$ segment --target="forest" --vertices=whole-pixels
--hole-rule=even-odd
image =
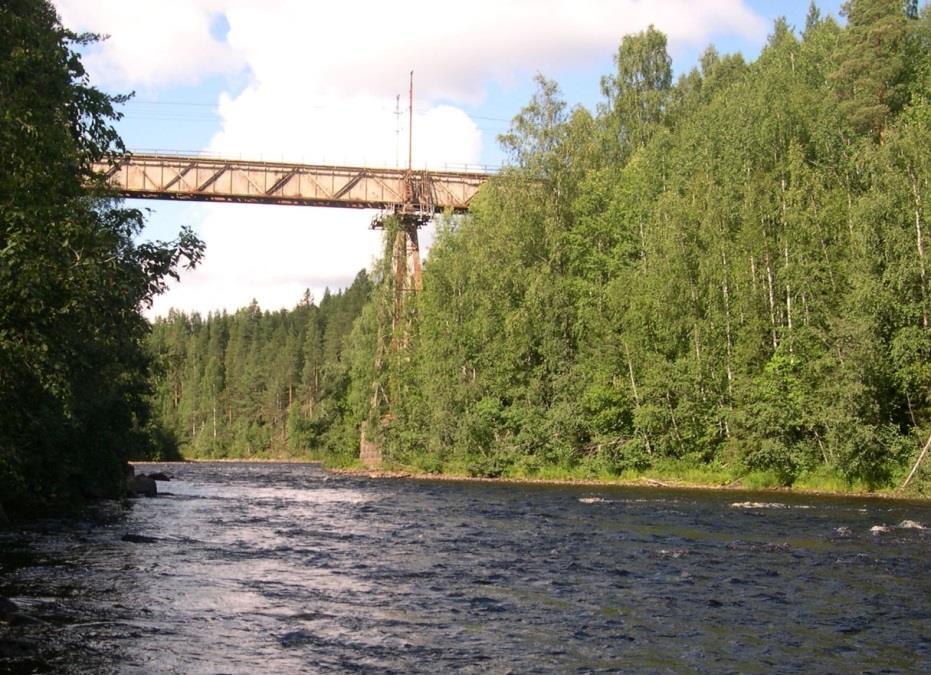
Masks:
[[[389,226],[383,258],[344,292],[305,299],[292,311],[264,312],[254,305],[230,315],[172,315],[155,323],[149,343],[158,364],[155,403],[167,445],[191,457],[309,456],[344,465],[358,458],[360,433],[380,448],[386,466],[472,476],[563,477],[673,476],[703,482],[758,486],[885,487],[901,483],[931,434],[931,261],[926,259],[931,194],[931,9],[899,0],[850,0],[843,7],[843,23],[812,8],[800,30],[779,20],[755,62],[708,47],[695,68],[675,80],[665,35],[653,28],[622,39],[596,109],[568,108],[557,83],[538,75],[536,93],[499,139],[510,163],[481,190],[468,216],[443,216],[423,271],[423,291],[396,307]],[[913,485],[927,486],[928,467],[923,464]]]
[[[370,298],[373,283],[366,272],[362,270],[348,289],[335,294],[325,293],[318,305],[308,291],[299,305],[290,311],[264,312],[255,303],[232,314],[218,313],[203,317],[174,312],[155,322],[148,344],[155,359],[155,387],[154,408],[160,422],[160,441],[154,458],[175,459],[181,448],[185,457],[211,458],[286,457],[314,452],[342,454],[354,445],[358,449],[359,424],[350,424],[357,417],[348,413],[351,375],[345,350],[355,321]]]

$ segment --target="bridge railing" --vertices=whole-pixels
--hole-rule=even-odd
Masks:
[[[405,166],[386,166],[382,164],[372,164],[365,161],[361,163],[334,162],[325,157],[309,160],[303,156],[299,158],[289,157],[285,155],[275,156],[236,154],[223,154],[202,150],[181,151],[152,148],[137,148],[126,152],[131,155],[135,154],[153,157],[176,158],[197,158],[221,161],[233,161],[253,163],[317,166],[344,166],[353,168],[387,170],[406,170]],[[480,163],[438,163],[432,162],[414,166],[412,171],[471,173],[486,175],[495,175],[502,170],[503,166]]]

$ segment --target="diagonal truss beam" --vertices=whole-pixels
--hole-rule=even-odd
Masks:
[[[197,187],[197,192],[204,193],[228,170],[229,166],[223,166],[218,169],[202,184]]]
[[[165,190],[170,190],[186,176],[194,167],[194,163],[188,163],[180,172],[165,185]],[[119,170],[119,165],[114,165],[110,171],[115,171]]]
[[[301,205],[412,211],[435,213],[449,209],[455,212],[465,212],[481,185],[488,180],[490,174],[475,172],[431,171],[411,173],[406,170],[243,161],[185,156],[135,153],[121,158],[116,162],[102,162],[93,167],[120,196],[134,198]]]

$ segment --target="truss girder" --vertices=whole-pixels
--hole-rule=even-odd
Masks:
[[[449,209],[455,212],[465,212],[479,188],[489,177],[483,173],[439,171],[419,171],[412,174],[402,169],[378,169],[355,167],[275,163],[136,153],[121,159],[118,164],[100,163],[94,167],[120,196],[134,198],[324,206],[389,210],[402,208],[434,213]]]

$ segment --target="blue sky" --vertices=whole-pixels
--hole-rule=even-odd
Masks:
[[[118,127],[129,149],[191,150],[261,159],[392,166],[399,157],[395,94],[405,108],[408,70],[415,69],[415,165],[442,166],[445,162],[498,165],[503,158],[495,140],[533,93],[533,75],[538,71],[560,83],[566,102],[594,108],[600,100],[599,79],[613,70],[612,58],[623,35],[653,24],[667,33],[676,74],[688,71],[708,44],[755,59],[779,15],[801,30],[809,1],[718,0],[474,0],[468,5],[412,0],[390,3],[356,0],[351,11],[307,0],[55,0],[67,27],[111,34],[110,40],[84,55],[95,84],[112,93],[137,92]],[[172,306],[190,311],[233,310],[255,299],[266,309],[293,306],[307,287],[319,298],[325,287],[344,287],[380,250],[379,236],[366,228],[372,214],[330,209],[137,202],[132,205],[152,210],[145,237],[170,239],[182,223],[194,227],[208,244],[205,262],[159,299],[150,314],[164,314]],[[819,1],[822,13],[838,15],[841,0]]]
[[[125,119],[118,126],[128,147],[143,149],[203,150],[221,127],[216,101],[222,92],[240,92],[248,83],[248,73],[211,76],[194,84],[153,89],[140,87],[134,100],[124,107]],[[503,160],[493,136],[506,130],[509,121],[529,99],[533,92],[532,72],[525,72],[506,85],[490,81],[480,102],[463,107],[489,137],[482,147],[481,164],[498,165]],[[613,51],[609,50],[582,67],[565,67],[542,73],[559,82],[567,102],[593,109],[601,99],[599,79],[613,70]],[[810,1],[751,0],[745,3],[770,29],[778,17],[783,16],[800,31],[804,24]],[[721,53],[739,52],[749,59],[756,58],[765,41],[732,33],[714,37],[713,43]],[[672,46],[673,65],[677,75],[694,67],[704,47],[692,44]],[[817,3],[823,14],[839,15],[842,0],[823,0]],[[229,24],[221,13],[214,20],[211,33],[226,38]],[[406,73],[401,72],[398,84],[403,85]],[[399,90],[403,100],[407,90]]]

